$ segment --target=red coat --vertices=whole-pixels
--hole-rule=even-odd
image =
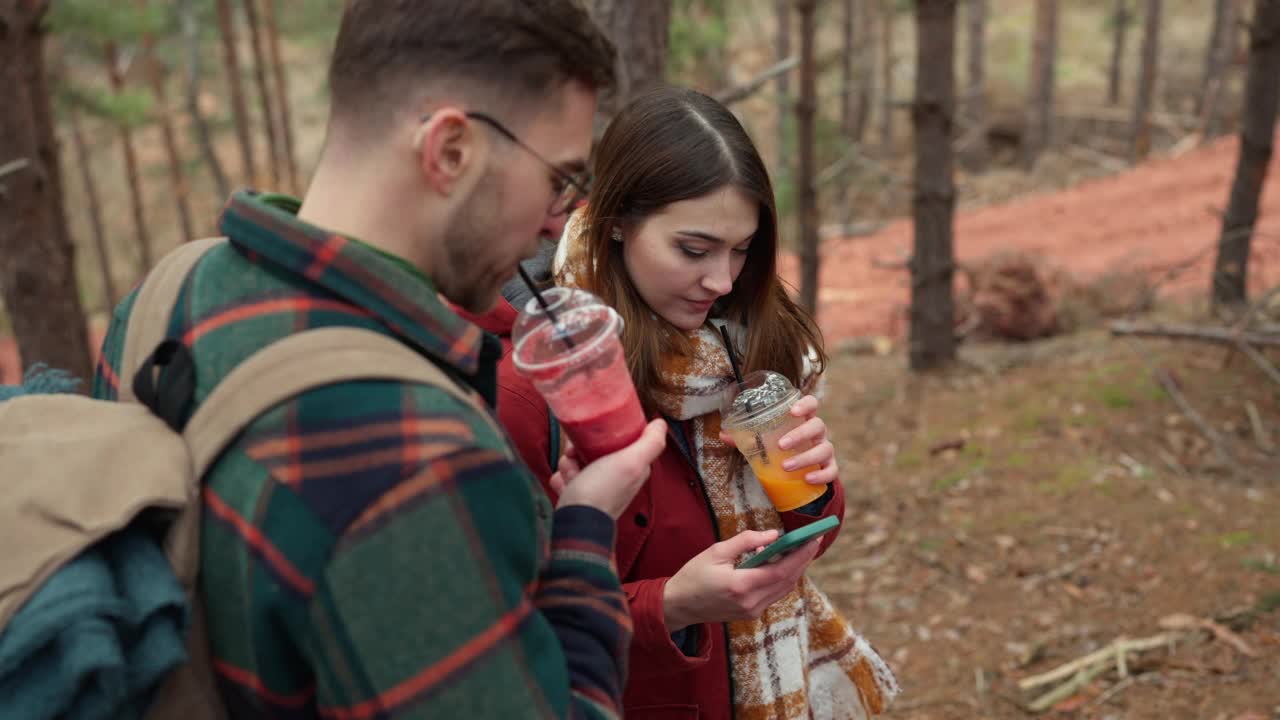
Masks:
[[[650,478],[618,521],[616,560],[635,626],[624,698],[625,716],[630,720],[674,720],[688,718],[727,720],[733,715],[725,628],[720,622],[697,626],[697,655],[690,657],[674,644],[665,625],[662,599],[665,583],[690,559],[720,539],[698,476],[673,439],[669,437],[667,447],[652,467]],[[498,414],[519,453],[555,500],[547,484],[551,473],[549,463],[548,408],[531,384],[517,374],[508,352],[499,366]],[[498,307],[478,322],[485,328],[502,336],[509,352],[509,332],[517,312],[503,300]],[[844,492],[838,481],[822,515],[844,516]],[[789,530],[813,522],[816,517],[790,512],[782,514],[783,525]],[[825,552],[838,533],[826,534],[820,552]],[[682,433],[683,427],[677,424],[671,430]]]

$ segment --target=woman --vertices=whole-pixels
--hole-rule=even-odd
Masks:
[[[820,499],[793,512],[778,513],[719,426],[718,393],[732,381],[732,370],[718,326],[728,322],[743,370],[770,369],[786,375],[798,388],[813,389],[825,364],[820,333],[813,319],[791,301],[776,274],[777,224],[773,194],[765,166],[743,128],[726,108],[702,93],[663,87],[634,100],[612,121],[597,150],[597,180],[588,205],[574,214],[555,254],[554,281],[591,291],[620,312],[625,321],[623,341],[628,364],[647,415],[668,417],[673,434],[644,488],[618,522],[616,557],[635,627],[625,699],[627,718],[857,718],[881,711],[897,688],[887,668],[866,642],[853,633],[802,571],[836,537],[833,533],[758,571],[734,569],[742,553],[761,547],[783,532],[845,510],[836,460],[814,397],[805,395],[791,410],[805,421],[782,442],[809,449],[796,457],[797,467],[818,466],[805,479],[827,487]],[[554,474],[555,438],[546,406],[531,385],[516,375],[507,356],[500,371],[499,414],[521,454],[552,495],[575,475],[577,464],[569,453]]]

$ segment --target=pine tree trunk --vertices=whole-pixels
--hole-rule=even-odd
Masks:
[[[955,102],[954,93],[954,61],[956,26],[956,0],[917,0],[915,11],[917,45],[915,96],[912,111],[915,160],[912,203],[914,226],[914,253],[910,264],[912,288],[909,349],[910,367],[916,371],[942,367],[955,359],[953,279],[953,221],[955,198],[951,142]]]
[[[185,95],[186,110],[191,119],[206,164],[213,179],[219,200],[224,200],[228,197],[230,190],[225,171],[214,147],[211,129],[199,105],[202,52],[200,40],[199,15],[195,6],[195,0],[180,0],[180,12],[183,38],[187,45],[187,57]]]
[[[854,0],[844,0],[842,21],[843,41],[842,58],[841,129],[850,148],[858,142],[855,133],[855,125],[857,114],[855,103],[856,98],[854,86],[855,18],[856,9]],[[843,225],[847,227],[852,222],[851,163],[845,162],[839,175],[838,188],[840,203],[839,215]]]
[[[291,106],[289,98],[287,79],[281,52],[278,27],[275,11],[275,0],[262,0],[268,45],[275,84],[276,102],[278,113],[278,122],[283,141],[284,163],[288,172],[290,192],[297,194],[301,191],[297,165],[293,131],[291,121]]]
[[[155,53],[154,40],[150,35],[144,35],[142,40],[143,50],[143,61],[146,65],[147,76],[159,110],[157,118],[160,128],[168,162],[171,186],[170,191],[174,197],[184,241],[189,241],[195,239],[189,200],[190,191],[172,122],[165,77],[166,73]],[[147,0],[139,0],[139,6],[145,8]]]
[[[1207,140],[1218,137],[1222,131],[1222,99],[1225,95],[1229,84],[1228,69],[1237,48],[1237,0],[1223,0],[1220,35],[1217,39],[1210,66],[1206,68],[1206,78],[1207,82],[1201,112],[1201,126],[1203,138]]]
[[[1162,7],[1161,0],[1146,0],[1144,12],[1144,29],[1138,90],[1135,101],[1131,135],[1131,159],[1135,164],[1146,158],[1150,150],[1151,142],[1149,116],[1153,100],[1159,56],[1159,39]]]
[[[1259,200],[1272,156],[1280,89],[1280,0],[1256,0],[1251,29],[1238,163],[1221,234],[1212,282],[1211,296],[1214,307],[1218,309],[1241,305],[1247,301],[1247,277],[1252,232],[1259,213]]]
[[[1130,20],[1127,4],[1127,0],[1114,0],[1114,6],[1112,15],[1113,27],[1113,43],[1108,82],[1108,105],[1115,105],[1120,102],[1127,30]]]
[[[1217,64],[1224,34],[1224,20],[1231,0],[1214,0],[1213,20],[1207,38],[1202,75],[1195,101],[1195,112],[1201,115],[1204,111],[1213,79],[1220,75],[1220,69]]]
[[[60,174],[57,164],[57,146],[53,143],[52,112],[44,71],[44,31],[42,25],[46,5],[13,0],[0,0],[0,87],[6,88],[8,102],[0,103],[0,217],[0,292],[25,366],[40,362],[65,370],[88,383],[92,372],[87,327],[75,274],[74,249],[60,212]]]
[[[801,252],[801,272],[800,305],[816,316],[819,278],[818,215],[816,199],[814,130],[816,111],[815,25],[816,0],[796,0],[796,6],[800,23],[801,56],[800,61],[800,92],[796,108],[796,114],[799,150],[798,184]]]
[[[601,133],[609,120],[635,96],[664,81],[672,0],[593,0],[596,19],[616,45],[618,51],[616,87],[602,96],[596,124],[597,135]]]
[[[1037,0],[1035,11],[1035,24],[1024,150],[1024,167],[1029,171],[1033,169],[1040,155],[1052,142],[1053,122],[1053,100],[1056,75],[1055,71],[1057,36],[1057,0]]]
[[[881,87],[880,144],[883,153],[887,155],[892,152],[893,136],[894,90],[893,85],[894,63],[893,34],[895,14],[893,0],[882,0],[881,12],[882,22],[880,51],[881,49]]]
[[[223,49],[225,72],[228,80],[231,97],[234,122],[239,143],[243,169],[242,182],[257,185],[252,136],[250,131],[249,114],[241,80],[241,74],[238,56],[233,11],[229,0],[216,0],[217,13]]]
[[[854,136],[858,144],[864,142],[871,113],[873,101],[872,97],[874,81],[875,61],[873,38],[873,29],[875,25],[875,10],[876,4],[874,0],[862,0],[857,42],[858,52],[857,115],[855,119]]]
[[[256,0],[243,0],[243,6],[247,22],[253,61],[253,68],[259,97],[260,111],[267,138],[269,167],[271,172],[273,187],[277,188],[281,187],[282,177],[281,149],[277,140],[276,119],[271,96],[271,89],[267,79],[267,61],[264,51],[257,13]]]
[[[795,108],[791,98],[790,82],[791,72],[780,73],[777,79],[778,138],[777,143],[777,184],[785,186],[785,180],[791,176],[791,119]],[[791,57],[791,22],[792,0],[775,0],[775,15],[777,26],[775,37],[777,62],[781,62]]]
[[[90,223],[100,268],[107,309],[113,308],[121,299],[117,291],[111,269],[111,263],[102,216],[101,203],[92,169],[90,153],[84,137],[79,114],[73,109],[68,112],[74,146],[88,208]]]
[[[140,275],[145,275],[153,265],[153,246],[146,222],[137,157],[131,128],[121,121],[118,126],[130,195],[130,204],[136,237],[139,248],[139,267]],[[111,86],[114,92],[119,93],[123,90],[124,82],[120,67],[117,49],[113,43],[107,43],[105,57]]]
[[[968,52],[967,63],[966,117],[969,127],[962,159],[968,171],[976,173],[984,172],[987,166],[988,154],[986,127],[985,80],[985,29],[987,0],[968,0],[967,7]]]

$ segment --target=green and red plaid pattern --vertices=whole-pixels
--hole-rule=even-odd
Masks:
[[[431,387],[383,381],[345,382],[309,391],[271,410],[248,427],[204,478],[201,579],[214,662],[234,718],[413,718],[618,717],[631,627],[612,559],[614,525],[605,513],[582,506],[553,510],[528,470],[508,458],[507,440],[472,409]],[[258,349],[297,331],[335,325],[369,328],[399,338],[493,402],[498,340],[449,311],[422,277],[365,244],[300,222],[295,200],[242,192],[232,197],[220,223],[231,243],[209,251],[189,278],[171,318],[169,335],[182,338],[196,357],[198,404],[229,371]],[[115,399],[131,295],[116,310],[95,377],[94,396]]]

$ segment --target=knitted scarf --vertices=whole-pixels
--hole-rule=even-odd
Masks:
[[[784,720],[807,718],[818,720],[860,720],[883,711],[899,689],[892,672],[870,644],[855,632],[808,577],[803,575],[792,592],[766,609],[759,619],[729,622],[729,654],[734,691],[735,717],[741,720]],[[655,401],[667,416],[686,423],[698,471],[701,475],[721,539],[748,530],[784,529],[780,517],[747,462],[732,462],[737,450],[720,440],[719,397],[734,377],[720,333],[709,324],[689,335],[691,353],[663,356],[660,366],[663,384],[676,390],[660,394]],[[557,252],[556,277],[559,284],[570,285],[581,276],[586,252],[574,216]],[[730,326],[736,347],[744,347],[741,327]]]

